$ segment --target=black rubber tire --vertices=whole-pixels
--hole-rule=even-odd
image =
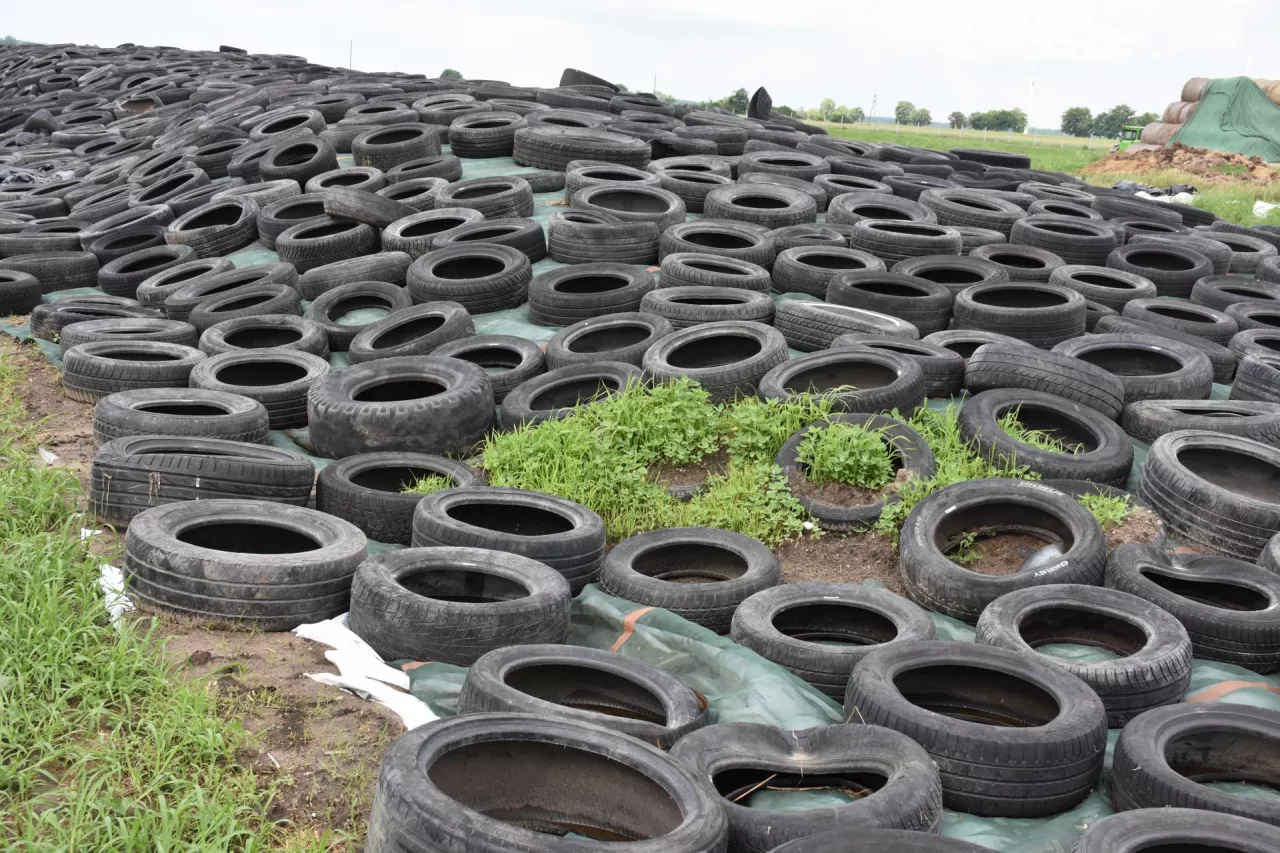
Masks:
[[[1025,217],[1027,212],[1014,203],[978,191],[959,188],[926,189],[918,198],[921,204],[934,211],[939,225],[976,227],[994,230],[1008,236],[1015,222]],[[894,186],[893,181],[901,181],[907,178],[886,178],[886,184]]]
[[[1268,328],[1259,328],[1238,333],[1230,339],[1229,350],[1241,361],[1248,356],[1273,357],[1280,354],[1280,331]]]
[[[224,257],[248,245],[257,239],[257,214],[260,206],[252,199],[243,197],[232,197],[213,201],[196,208],[172,221],[166,228],[166,242],[175,245],[185,245],[194,250],[198,258]]]
[[[1280,307],[1264,302],[1245,302],[1232,305],[1225,309],[1225,313],[1236,321],[1241,332],[1263,328],[1268,328],[1274,330],[1280,327]]]
[[[846,348],[867,349],[897,354],[916,362],[922,370],[925,397],[933,399],[957,396],[963,387],[965,364],[964,358],[952,350],[923,340],[917,341],[864,334],[852,333],[839,336],[832,341],[831,349]],[[909,414],[911,409],[899,409],[904,414]]]
[[[516,164],[554,171],[565,171],[569,162],[581,159],[597,160],[642,168],[648,165],[651,154],[651,146],[642,140],[616,133],[611,133],[602,128],[557,127],[540,124],[549,118],[544,112],[533,117],[538,124],[526,117],[529,126],[516,131],[513,148],[513,157]]]
[[[376,451],[418,452],[445,455],[466,453],[494,426],[493,390],[484,369],[457,359],[415,356],[406,358],[381,359],[332,373],[313,385],[308,395],[308,425],[315,454],[334,459]],[[420,388],[402,389],[424,394],[441,385],[444,390],[430,395],[395,399],[399,383]]]
[[[509,393],[524,382],[546,371],[546,363],[543,351],[538,345],[528,339],[504,335],[479,335],[460,338],[444,344],[432,352],[435,356],[456,358],[485,368],[491,381],[495,402],[501,406]]]
[[[603,262],[650,265],[657,263],[658,257],[659,231],[654,223],[626,223],[611,215],[580,210],[553,212],[547,226],[548,253],[553,260],[568,264]]]
[[[362,329],[351,342],[348,348],[348,356],[352,365],[382,359],[427,355],[440,345],[475,333],[473,319],[464,306],[452,301],[434,301],[422,303],[396,312]]]
[[[1280,745],[1280,716],[1273,710],[1226,703],[1199,705],[1184,704],[1152,710],[1134,719],[1123,729],[1116,745],[1113,763],[1112,800],[1119,811],[1173,806],[1235,815],[1276,826],[1280,824],[1280,806],[1268,798],[1218,790],[1201,784],[1202,779],[1271,780]]]
[[[732,321],[757,322],[772,325],[775,311],[774,303],[767,294],[738,288],[706,286],[680,286],[676,287],[661,287],[646,294],[641,301],[639,310],[666,318],[674,330],[711,322]]]
[[[1135,440],[1150,444],[1166,433],[1187,429],[1206,430],[1239,436],[1268,444],[1280,444],[1280,404],[1273,402],[1202,400],[1155,400],[1142,400],[1126,406],[1120,422],[1127,434]]]
[[[571,366],[537,375],[512,389],[503,401],[502,424],[504,428],[513,428],[525,424],[535,424],[543,421],[562,418],[572,413],[577,407],[615,394],[630,384],[644,382],[644,372],[630,364],[601,361],[593,364]]]
[[[1116,269],[1077,265],[1065,265],[1054,269],[1049,279],[1050,284],[1066,287],[1076,291],[1086,298],[1119,312],[1127,303],[1136,299],[1149,299],[1157,297],[1157,290],[1154,283],[1140,275]]]
[[[545,345],[546,367],[551,370],[578,364],[591,364],[600,361],[622,362],[639,366],[646,351],[660,339],[672,333],[673,328],[665,318],[639,312],[626,312],[598,316],[581,321],[557,332]]]
[[[682,738],[670,752],[673,758],[689,767],[721,792],[729,824],[729,845],[741,853],[767,853],[783,842],[803,838],[815,832],[842,830],[846,833],[860,833],[868,828],[904,829],[924,833],[936,831],[942,820],[942,785],[930,755],[906,735],[877,726],[837,725],[792,732],[761,723],[740,722],[715,724]],[[770,790],[847,785],[866,773],[884,779],[884,785],[848,804],[787,812],[775,812],[753,808],[743,800],[763,778],[770,780]]]
[[[541,273],[529,283],[528,302],[530,320],[539,326],[567,326],[587,318],[606,314],[638,310],[641,298],[654,288],[653,276],[645,268],[616,263],[597,262],[576,265]]]
[[[1216,241],[1227,245],[1232,251],[1231,260],[1227,270],[1232,274],[1256,275],[1263,261],[1268,257],[1275,257],[1278,251],[1276,245],[1269,241],[1253,235],[1210,230],[1197,232],[1204,236],[1208,236]]]
[[[949,255],[913,257],[900,261],[893,266],[891,272],[922,279],[944,286],[953,296],[968,287],[975,285],[1009,280],[1008,271],[994,264],[977,258]]]
[[[99,399],[94,411],[93,424],[95,441],[100,444],[111,439],[144,434],[157,434],[217,438],[261,443],[265,441],[267,428],[266,412],[257,402],[233,395],[189,390],[176,387],[155,387],[112,393]]]
[[[920,501],[905,521],[900,536],[900,557],[905,586],[912,599],[929,609],[973,624],[989,603],[1007,592],[1054,583],[1100,584],[1105,569],[1106,541],[1096,519],[1071,496],[1030,480],[988,479],[964,482],[942,488]],[[966,534],[975,531],[1030,533],[1047,542],[1055,542],[1066,551],[1059,562],[1049,568],[1006,575],[986,575],[971,571],[951,561],[945,553]]]
[[[1212,391],[1213,369],[1207,355],[1195,347],[1157,336],[1131,333],[1109,334],[1090,334],[1054,346],[1053,352],[1077,358],[1106,370],[1119,378],[1123,386],[1126,404],[1145,399],[1207,399]]]
[[[1139,299],[1126,304],[1122,313],[1123,317],[1177,330],[1223,345],[1229,343],[1239,330],[1234,319],[1222,312],[1199,305],[1165,299]]]
[[[330,190],[341,188],[354,189],[375,193],[387,186],[387,179],[381,170],[371,167],[347,167],[333,169],[312,177],[303,184],[303,193],[322,195]]]
[[[458,157],[451,155],[435,155],[404,162],[384,171],[390,184],[422,178],[440,178],[448,182],[460,180],[462,176],[462,164]]]
[[[144,280],[137,288],[136,298],[142,306],[162,308],[167,297],[188,284],[193,284],[234,269],[232,263],[223,257],[197,260],[171,267]]]
[[[1010,233],[1010,242],[1044,249],[1056,255],[1068,264],[1105,265],[1108,261],[1108,257],[1119,244],[1119,239],[1110,224],[1071,217],[1061,217],[1043,214],[1037,214],[1025,217],[1015,222]]]
[[[1272,307],[1280,309],[1280,284],[1252,279],[1238,275],[1216,275],[1203,278],[1197,281],[1191,292],[1190,299],[1195,304],[1224,312],[1232,305],[1238,303],[1272,303]]]
[[[182,501],[249,500],[305,506],[309,500],[315,475],[314,465],[306,458],[274,448],[235,441],[195,437],[143,435],[114,439],[103,443],[93,461],[88,484],[88,506],[99,522],[123,529],[139,514],[154,507]]]
[[[281,261],[292,264],[299,274],[336,262],[356,258],[375,253],[379,244],[378,232],[371,226],[350,220],[341,220],[327,217],[301,222],[288,228],[276,238],[276,251]]]
[[[1230,247],[1211,238],[1206,232],[1193,232],[1189,234],[1170,235],[1150,234],[1141,234],[1133,236],[1130,240],[1130,244],[1163,247],[1171,245],[1193,250],[1209,259],[1212,266],[1214,275],[1224,275],[1228,274],[1232,253]]]
[[[833,349],[821,351],[783,362],[764,375],[759,384],[759,395],[765,399],[785,400],[800,393],[822,394],[831,397],[835,411],[876,414],[896,410],[908,414],[924,403],[925,383],[922,369],[915,360],[890,351],[865,349]]]
[[[880,335],[897,339],[917,340],[919,334],[915,326],[901,319],[867,310],[821,302],[788,300],[776,303],[774,325],[783,335],[788,345],[803,352],[812,352],[830,348],[838,336],[851,333]]]
[[[548,193],[561,192],[565,189],[566,180],[565,173],[546,170],[533,170],[519,173],[529,184],[535,195]]]
[[[1154,244],[1141,242],[1118,247],[1108,255],[1104,264],[1108,267],[1142,276],[1155,284],[1159,296],[1189,298],[1196,281],[1214,274],[1212,262],[1208,258],[1191,248],[1173,244]]]
[[[863,853],[867,850],[874,850],[883,853],[986,853],[990,849],[952,838],[922,832],[861,828],[855,832],[840,830],[815,834],[792,841],[775,848],[776,853]]]
[[[680,197],[656,185],[656,178],[655,185],[606,183],[581,187],[569,196],[572,209],[612,215],[623,222],[653,222],[660,231],[686,221],[686,208]]]
[[[876,312],[901,319],[911,324],[922,335],[946,329],[952,313],[953,294],[945,286],[928,280],[898,273],[869,272],[842,272],[831,278],[825,295],[828,303]]]
[[[636,535],[616,545],[605,558],[598,582],[604,591],[638,604],[663,608],[721,634],[728,633],[734,612],[741,603],[757,592],[781,584],[781,565],[769,549],[757,540],[737,533],[709,528],[692,527],[664,529]],[[689,577],[699,582],[681,582]],[[666,558],[657,555],[668,551]]]
[[[963,360],[966,370],[968,362],[981,346],[991,343],[996,343],[1038,351],[1031,345],[1006,335],[975,330],[948,330],[927,335],[921,342],[940,347],[957,355]],[[963,372],[961,372],[961,382],[963,382]]]
[[[770,229],[815,222],[817,214],[817,205],[811,195],[791,188],[769,183],[737,183],[714,188],[705,198],[704,209],[706,215],[711,218],[735,220],[760,225]]]
[[[705,200],[708,193],[716,187],[732,183],[730,177],[703,172],[693,172],[674,169],[666,169],[657,172],[658,185],[664,190],[674,193],[683,201],[687,212],[701,214],[705,212]]]
[[[890,187],[896,196],[922,203],[922,197],[925,192],[949,189],[959,189],[959,185],[946,179],[941,175],[928,175],[910,171],[904,166],[904,174],[900,175],[887,176],[883,179],[886,185]],[[923,168],[933,168],[928,165]]]
[[[478,210],[488,219],[519,217],[527,218],[533,215],[532,189],[524,179],[517,176],[464,179],[448,185],[435,194],[435,205],[437,209],[458,207]]]
[[[599,649],[548,644],[512,646],[487,652],[470,667],[458,698],[458,713],[523,713],[601,726],[664,749],[708,723],[707,701],[670,674],[651,664]]]
[[[324,192],[323,208],[325,214],[336,219],[346,219],[365,224],[377,229],[382,229],[399,220],[418,213],[417,208],[393,199],[364,190],[342,187],[335,187]]]
[[[1126,216],[1133,216],[1156,220],[1175,225],[1182,223],[1181,214],[1167,209],[1161,203],[1121,194],[1103,194],[1099,193],[1091,203],[1092,207],[1109,219]]]
[[[97,276],[98,285],[106,294],[135,299],[138,287],[143,281],[160,272],[197,259],[192,247],[180,245],[166,245],[129,253],[107,263],[99,269]]]
[[[393,452],[374,452],[354,455],[332,462],[321,469],[315,481],[316,509],[352,523],[373,541],[408,546],[411,542],[413,513],[423,495],[404,491],[426,476],[439,476],[449,481],[451,488],[484,485],[476,473],[465,464],[439,456],[417,453]]]
[[[1052,815],[1074,807],[1088,796],[1102,772],[1107,736],[1104,704],[1087,684],[1036,656],[983,645],[938,641],[887,644],[865,656],[853,669],[845,699],[846,718],[857,717],[861,722],[906,732],[930,754],[940,773],[944,804],[950,809],[991,817],[1032,817]],[[1030,705],[1016,699],[1030,693],[1043,699]]]
[[[883,443],[891,450],[904,482],[912,479],[925,480],[932,478],[937,473],[936,460],[924,439],[906,424],[894,417],[878,414],[862,413],[833,415],[797,430],[784,443],[774,459],[774,464],[780,469],[789,486],[794,487],[797,481],[804,481],[807,468],[798,458],[799,448],[810,431],[834,423],[854,425],[879,432]],[[895,495],[856,506],[848,506],[795,493],[796,501],[821,524],[821,529],[831,531],[858,531],[868,529],[878,521],[885,506],[899,500]]]
[[[531,559],[495,549],[438,546],[385,552],[363,561],[352,584],[349,628],[387,659],[406,658],[468,666],[489,650],[520,644],[565,641],[568,628],[570,596],[568,585],[558,573]],[[510,588],[518,589],[523,595],[509,593]]]
[[[591,835],[645,840],[631,842],[640,851],[723,851],[726,845],[727,823],[716,789],[655,748],[594,725],[521,714],[468,714],[413,730],[399,739],[386,751],[379,774],[366,850],[373,853],[443,846],[456,830],[444,831],[447,822],[463,833],[474,850],[540,850],[549,846],[544,827],[591,826]],[[604,842],[569,839],[550,846],[598,849]],[[453,770],[459,751],[477,754],[464,771]],[[518,792],[496,798],[502,780],[515,780]],[[572,789],[560,784],[566,773],[578,782]],[[673,816],[669,820],[653,817],[659,813]]]
[[[286,284],[275,282],[241,286],[223,294],[211,296],[196,305],[188,316],[187,322],[202,332],[221,322],[237,318],[270,315],[287,315],[300,316],[302,311],[302,300],[297,290]]]
[[[169,343],[141,341],[84,343],[64,353],[62,380],[64,392],[73,400],[91,403],[114,392],[138,389],[184,387],[194,367],[205,359],[204,353],[192,347]],[[132,354],[142,355],[142,360],[132,360],[127,357]]]
[[[876,191],[846,193],[830,199],[826,216],[828,223],[854,225],[865,220],[883,220],[928,223],[936,223],[937,218],[934,212],[917,202],[895,196],[887,196]]]
[[[194,310],[203,303],[212,299],[219,299],[236,292],[266,284],[277,284],[292,288],[298,281],[297,272],[287,263],[268,263],[247,266],[210,276],[201,275],[188,280],[180,286],[169,291],[163,302],[163,309],[170,320],[187,321]]]
[[[817,213],[822,214],[827,211],[828,198],[825,192],[815,184],[801,179],[767,172],[752,172],[739,175],[738,184],[755,185],[765,184],[793,189],[810,196],[817,207]],[[771,153],[783,158],[789,157],[790,152],[764,152],[767,154]]]
[[[977,642],[1021,652],[1034,652],[1041,644],[1078,643],[1110,651],[1122,657],[1114,660],[1078,662],[1044,653],[1039,658],[1072,674],[1092,687],[1106,707],[1108,728],[1122,728],[1130,719],[1152,708],[1181,702],[1191,681],[1192,643],[1185,628],[1169,613],[1137,596],[1111,589],[1064,584],[1022,590],[1004,595],[987,606],[977,624]]]
[[[570,200],[579,191],[585,187],[603,184],[611,184],[622,186],[647,185],[657,187],[659,183],[658,175],[650,170],[641,169],[610,163],[584,160],[570,162],[564,174],[565,184],[565,199]]]
[[[1031,165],[1031,159],[1029,155],[1000,152],[983,149],[956,148],[948,149],[948,153],[962,159],[984,164],[991,167],[1021,169],[1029,169]]]
[[[1231,400],[1245,401],[1280,402],[1280,357],[1255,353],[1247,356],[1240,362],[1230,396]]]
[[[792,248],[813,246],[827,248],[848,249],[848,236],[853,226],[826,224],[806,224],[808,225],[789,226],[772,231],[776,251],[781,252]]]
[[[415,303],[452,302],[462,306],[469,314],[476,315],[517,307],[526,302],[533,269],[527,255],[513,247],[487,243],[475,243],[436,248],[415,260],[406,273],[407,289]]]
[[[395,284],[377,281],[356,281],[326,290],[311,302],[304,316],[322,329],[326,334],[329,350],[333,352],[344,352],[348,350],[351,342],[361,330],[379,320],[358,324],[346,324],[339,322],[343,316],[357,310],[371,308],[382,308],[389,314],[412,306],[412,299],[405,288]]]
[[[463,158],[487,158],[508,157],[512,155],[516,131],[529,125],[522,115],[513,112],[496,111],[460,116],[453,121],[449,128],[449,140],[451,151],[454,155]]]
[[[955,296],[951,328],[997,332],[1046,349],[1059,343],[1085,334],[1086,314],[1085,298],[1079,293],[1068,287],[1048,283],[1011,281],[974,285]]]
[[[596,581],[605,547],[605,525],[599,516],[586,507],[565,499],[536,492],[509,488],[470,487],[446,490],[427,495],[419,503],[413,517],[413,547],[458,546],[462,544],[515,554],[539,561],[562,575],[574,594]]]
[[[1230,853],[1265,853],[1280,848],[1280,829],[1261,822],[1228,814],[1219,814],[1198,808],[1173,808],[1165,806],[1158,809],[1138,809],[1109,816],[1090,825],[1077,840],[1073,853],[1139,853],[1144,850],[1185,846],[1217,847]]]
[[[734,288],[767,294],[772,288],[772,279],[769,270],[757,264],[733,258],[701,253],[673,253],[665,256],[661,262],[657,288],[685,287]]]
[[[293,137],[277,143],[259,160],[259,174],[263,181],[290,179],[296,181],[299,186],[305,185],[310,179],[338,168],[337,152],[327,139],[320,137]]]
[[[406,253],[415,260],[436,248],[436,240],[467,225],[477,225],[484,222],[484,215],[480,211],[467,208],[443,208],[408,215],[388,225],[383,231],[381,239],[383,250]]]
[[[166,320],[147,318],[121,318],[117,319],[89,320],[63,325],[59,332],[59,342],[64,352],[79,344],[104,341],[153,341],[178,344],[191,347],[197,346],[198,333],[190,324]]]
[[[1048,282],[1053,270],[1065,264],[1063,258],[1045,249],[1026,245],[1000,243],[981,246],[971,250],[969,256],[994,263],[1005,270],[1010,280]]]
[[[125,540],[124,569],[130,597],[146,609],[220,621],[230,621],[264,631],[285,631],[304,623],[321,621],[344,612],[349,606],[351,577],[366,555],[366,538],[352,525],[305,507],[246,500],[188,500],[153,508],[134,517]],[[193,542],[195,530],[203,530],[196,542],[210,541],[220,526],[237,530],[238,551],[225,551]],[[249,526],[275,538],[258,546],[262,551],[248,551]],[[293,540],[303,551],[280,553],[281,546]]]
[[[1213,370],[1214,382],[1223,383],[1231,383],[1236,369],[1236,354],[1226,347],[1207,339],[1172,328],[1123,316],[1104,316],[1098,320],[1093,330],[1095,334],[1116,333],[1132,333],[1155,336],[1195,347],[1205,354],[1209,359]]]
[[[1118,419],[1123,408],[1124,388],[1120,379],[1109,372],[1076,358],[1052,352],[1035,351],[1001,343],[982,345],[969,359],[966,366],[965,388],[973,393],[998,388],[1015,388],[1052,393],[1083,404],[1103,413],[1113,420]]]
[[[165,228],[159,225],[142,225],[107,234],[89,243],[85,248],[97,257],[100,267],[116,259],[137,251],[166,245],[164,240]]]
[[[1280,451],[1247,438],[1195,430],[1184,430],[1165,434],[1152,445],[1144,465],[1139,493],[1164,521],[1170,539],[1214,553],[1254,562],[1272,535],[1280,528],[1280,504],[1269,494],[1268,478],[1280,462]],[[1212,459],[1211,479],[1205,476],[1204,463]],[[1193,461],[1194,469],[1181,459],[1184,454]]]
[[[254,314],[223,320],[208,328],[201,334],[198,347],[211,356],[231,351],[280,348],[302,351],[327,359],[330,353],[327,333],[321,326],[309,320],[291,314]]]
[[[801,246],[780,251],[774,263],[773,274],[774,288],[780,292],[801,292],[822,299],[828,298],[829,288],[833,280],[846,275],[885,275],[885,263],[874,255],[857,249],[817,246]]]
[[[10,273],[25,273],[32,276],[39,282],[42,294],[71,289],[96,286],[99,267],[97,258],[89,252],[72,251],[22,255],[11,255],[0,260],[3,270]]]
[[[913,257],[939,255],[961,255],[962,239],[959,233],[950,227],[927,222],[905,222],[864,219],[855,223],[850,238],[850,248],[866,251],[886,261],[894,263]]]
[[[449,183],[442,178],[432,177],[426,177],[399,181],[391,184],[377,191],[374,195],[409,206],[419,213],[434,210],[436,206],[436,196]]]
[[[672,253],[691,253],[712,254],[757,264],[767,269],[772,267],[776,256],[776,248],[772,234],[766,229],[757,228],[753,224],[728,220],[701,219],[697,221],[674,225],[662,232],[659,244],[659,256],[663,258]]]
[[[433,248],[440,249],[481,244],[506,246],[521,251],[533,264],[547,256],[547,241],[542,224],[532,219],[508,218],[478,222],[473,222],[437,235]]]
[[[1106,586],[1136,595],[1172,614],[1188,631],[1196,658],[1219,661],[1249,668],[1260,673],[1280,670],[1280,623],[1275,614],[1280,598],[1280,578],[1265,565],[1261,567],[1230,558],[1189,555],[1174,558],[1153,546],[1125,545],[1113,551],[1107,563]]]
[[[852,584],[826,583],[791,583],[768,588],[743,601],[733,615],[730,634],[734,641],[784,668],[837,701],[842,701],[851,670],[866,654],[885,643],[935,639],[936,631],[932,620],[924,610],[901,596],[883,590]]]
[[[781,333],[769,326],[753,323],[720,322],[704,324],[674,332],[658,341],[644,353],[642,363],[646,376],[654,381],[663,382],[683,377],[699,383],[715,402],[726,402],[740,395],[755,396],[761,378],[771,369],[787,360],[787,344]]]
[[[235,350],[210,357],[191,370],[190,387],[228,392],[258,400],[267,408],[270,429],[279,430],[307,426],[307,394],[309,387],[329,373],[329,361],[309,353],[287,349]]]
[[[1127,482],[1134,455],[1133,446],[1125,432],[1113,421],[1095,410],[1068,399],[1047,393],[1012,388],[988,390],[966,398],[959,414],[959,430],[965,440],[972,443],[982,458],[1002,461],[1012,466],[1025,466],[1045,479],[1085,480],[1120,487]],[[1031,428],[1085,447],[1079,452],[1043,450],[1015,439],[998,426],[1000,418],[1015,411],[1020,422]]]
[[[441,154],[441,135],[434,126],[407,118],[404,123],[391,124],[369,129],[358,135],[352,140],[351,149],[354,165],[377,168],[384,172],[403,163]]]
[[[73,323],[92,320],[118,318],[140,318],[159,319],[164,316],[153,310],[121,304],[134,301],[130,300],[113,301],[119,298],[105,296],[65,297],[55,303],[41,303],[32,308],[28,320],[32,336],[38,339],[57,342],[62,328]]]

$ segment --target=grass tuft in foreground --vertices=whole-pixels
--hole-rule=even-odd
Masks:
[[[869,429],[851,424],[835,423],[825,427],[812,429],[805,436],[798,449],[798,460],[806,466],[806,479],[816,484],[843,483],[870,489],[879,489],[891,482],[894,476],[892,455],[884,440],[882,431]]]
[[[13,365],[0,365],[0,429],[0,605],[0,830],[10,851],[258,851],[274,841],[277,829],[264,820],[271,794],[236,758],[247,736],[219,718],[213,696],[198,685],[185,685],[170,678],[147,622],[126,620],[119,631],[109,623],[98,582],[100,560],[91,556],[80,534],[81,517],[75,506],[80,483],[65,469],[35,466],[35,439],[24,426]],[[311,850],[331,849],[333,839],[318,839]]]

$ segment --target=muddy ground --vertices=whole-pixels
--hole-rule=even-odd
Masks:
[[[1092,163],[1081,170],[1084,174],[1126,174],[1160,170],[1175,170],[1191,174],[1210,180],[1257,185],[1269,185],[1280,182],[1280,173],[1270,167],[1260,158],[1194,148],[1176,143],[1172,145],[1155,148],[1146,147],[1117,152]]]

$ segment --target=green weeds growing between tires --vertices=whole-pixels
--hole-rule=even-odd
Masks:
[[[805,465],[806,479],[817,484],[834,483],[845,483],[869,489],[879,489],[891,482],[894,476],[891,454],[887,450],[882,431],[841,423],[834,423],[824,428],[814,429],[806,434],[798,450],[799,461]]]
[[[1080,495],[1076,500],[1092,513],[1104,530],[1112,528],[1121,524],[1132,514],[1134,507],[1128,496],[1113,496],[1097,493]]]

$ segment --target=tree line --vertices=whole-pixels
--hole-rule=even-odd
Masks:
[[[1071,107],[1062,114],[1061,129],[1064,134],[1077,137],[1119,138],[1125,125],[1143,126],[1160,121],[1160,116],[1150,111],[1138,116],[1128,104],[1120,104],[1108,110],[1094,114],[1086,107]]]

